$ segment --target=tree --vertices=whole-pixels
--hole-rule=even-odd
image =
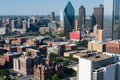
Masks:
[[[7,76],[9,75],[9,71],[5,69],[1,69],[0,71],[0,75],[1,77],[6,76]]]
[[[52,34],[48,35],[52,38],[56,38],[56,36]]]
[[[64,73],[67,75],[72,76],[76,76],[77,74],[77,72],[71,68],[67,68],[67,66],[64,70]]]
[[[52,80],[60,80],[56,74],[55,73],[52,77]]]
[[[79,41],[78,44],[79,47],[83,47],[87,48],[88,46],[88,41],[86,40],[82,40],[84,41]]]
[[[62,32],[58,34],[60,38],[61,37],[66,37],[66,39],[69,39],[69,34],[65,34]]]

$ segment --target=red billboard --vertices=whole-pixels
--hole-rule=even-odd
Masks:
[[[70,32],[70,40],[75,41],[79,41],[80,39],[80,32]]]

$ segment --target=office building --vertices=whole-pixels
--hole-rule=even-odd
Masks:
[[[78,25],[79,27],[79,21],[77,20],[75,20],[75,23],[74,30],[77,31],[79,30]]]
[[[98,24],[102,30],[103,28],[103,16],[104,10],[103,5],[100,5],[100,7],[95,7],[94,10],[94,15],[96,20],[96,24]]]
[[[120,0],[109,0],[109,3],[108,0],[104,0],[104,28],[103,26],[104,32],[104,40],[108,40],[119,39],[120,37],[120,33],[119,35],[120,31]]]
[[[57,27],[57,22],[55,21],[51,21],[52,22],[48,23],[48,26],[51,32],[57,30],[58,26]]]
[[[115,63],[114,59],[115,59],[114,57],[102,54],[94,53],[86,53],[88,54],[84,54],[80,59],[79,57],[79,74],[78,72],[79,79],[77,80],[120,80],[119,76],[117,75],[120,75],[120,71],[119,67],[120,69],[120,65],[119,61],[118,63]]]
[[[85,28],[89,28],[90,30],[92,22],[91,19],[92,21],[91,16],[86,16],[85,19]]]
[[[95,25],[94,28],[94,32],[95,40],[102,42],[103,40],[103,30],[101,29],[99,29],[99,25]]]
[[[54,21],[55,21],[55,12],[51,12],[51,20]]]
[[[85,7],[82,5],[79,9],[79,28],[81,29],[85,28]]]
[[[12,24],[12,29],[13,33],[15,31],[22,33],[25,33],[27,29],[27,25],[26,21],[23,21],[20,19],[16,20],[12,20],[11,26]]]
[[[91,28],[93,29],[96,24],[96,19],[94,15],[95,14],[92,14],[91,19]]]
[[[7,33],[7,28],[5,27],[0,27],[0,35],[3,35]]]
[[[40,27],[39,30],[40,34],[50,33],[50,27]]]
[[[14,58],[13,61],[13,69],[21,74],[25,76],[33,74],[34,71],[33,70],[34,65],[39,63],[40,60],[38,56],[32,56],[34,57],[30,56],[22,55],[22,56],[18,58]],[[27,52],[26,54],[28,54]]]
[[[63,20],[64,18],[63,23],[64,27],[63,25],[64,29],[64,33],[69,34],[69,32],[70,32],[74,29],[74,25],[75,15],[75,11],[70,1],[69,1],[67,5],[64,10],[64,16]]]
[[[118,40],[113,40],[115,41],[110,41],[106,43],[106,51],[107,53],[120,54],[120,41]]]
[[[88,50],[94,51],[105,52],[106,50],[106,44],[100,41],[92,41],[88,42]]]

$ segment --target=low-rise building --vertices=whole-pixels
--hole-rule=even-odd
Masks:
[[[4,45],[3,50],[7,50],[9,52],[17,52],[17,46],[8,45]]]
[[[24,42],[25,44],[26,39],[25,41],[25,38],[17,38],[9,40],[12,42],[10,42],[11,44],[22,45]]]
[[[66,44],[65,47],[66,52],[67,51],[72,50],[77,50],[77,45],[75,44]]]
[[[48,27],[40,27],[39,31],[41,34],[50,33],[50,28]]]
[[[97,51],[101,52],[105,52],[106,50],[106,43],[98,41],[91,41],[89,42],[88,43],[88,50]]]
[[[118,40],[113,40],[115,41],[110,41],[106,42],[106,51],[107,53],[120,54],[120,41]]]
[[[18,72],[25,76],[28,75],[34,74],[33,73],[33,69],[34,65],[39,64],[40,58],[37,56],[35,56],[31,57],[33,56],[22,55],[22,56],[18,58],[14,58],[13,63],[13,67],[14,65],[13,69]]]
[[[31,54],[33,56],[40,56],[41,54],[41,52],[39,50],[31,48],[27,48],[26,51],[27,52]]]
[[[13,59],[16,58],[20,57],[22,54],[22,53],[11,52],[7,52],[7,53],[0,57],[0,63],[2,66],[13,67]]]
[[[28,47],[22,46],[17,46],[17,52],[22,52],[26,51],[26,48]]]
[[[53,74],[57,73],[55,74],[60,75],[60,74],[64,75],[64,69],[63,65],[59,64],[55,64],[51,66],[41,65],[34,66],[34,78],[37,80],[43,80],[52,79],[50,78],[54,75]]]

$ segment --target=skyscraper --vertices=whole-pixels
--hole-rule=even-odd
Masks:
[[[54,21],[55,19],[55,12],[51,12],[51,20]]]
[[[102,36],[104,36],[104,40],[108,40],[109,39],[110,40],[115,39],[119,39],[120,37],[120,33],[119,35],[120,29],[120,0],[109,0],[109,3],[108,0],[104,0],[104,29],[103,27],[104,31],[104,35]]]
[[[85,28],[86,28],[90,29],[91,27],[91,25],[92,21],[91,16],[86,16],[85,19]]]
[[[103,26],[103,14],[104,10],[103,5],[100,5],[100,7],[95,7],[94,10],[94,15],[96,19],[96,24],[98,24],[101,28],[102,30]]]
[[[113,29],[114,27],[113,32],[113,39],[120,39],[120,0],[114,0],[114,20],[113,27],[114,25]]]
[[[96,19],[94,15],[95,14],[92,14],[91,19],[91,28],[93,29],[96,24]]]
[[[82,28],[80,29],[85,28],[85,9],[83,5],[79,8],[79,28]]]
[[[75,15],[75,11],[70,1],[69,1],[67,5],[64,10],[64,16],[63,20],[64,18],[63,24],[64,22],[63,26],[64,24],[64,33],[69,34],[69,32],[71,32],[74,28],[74,23]]]

